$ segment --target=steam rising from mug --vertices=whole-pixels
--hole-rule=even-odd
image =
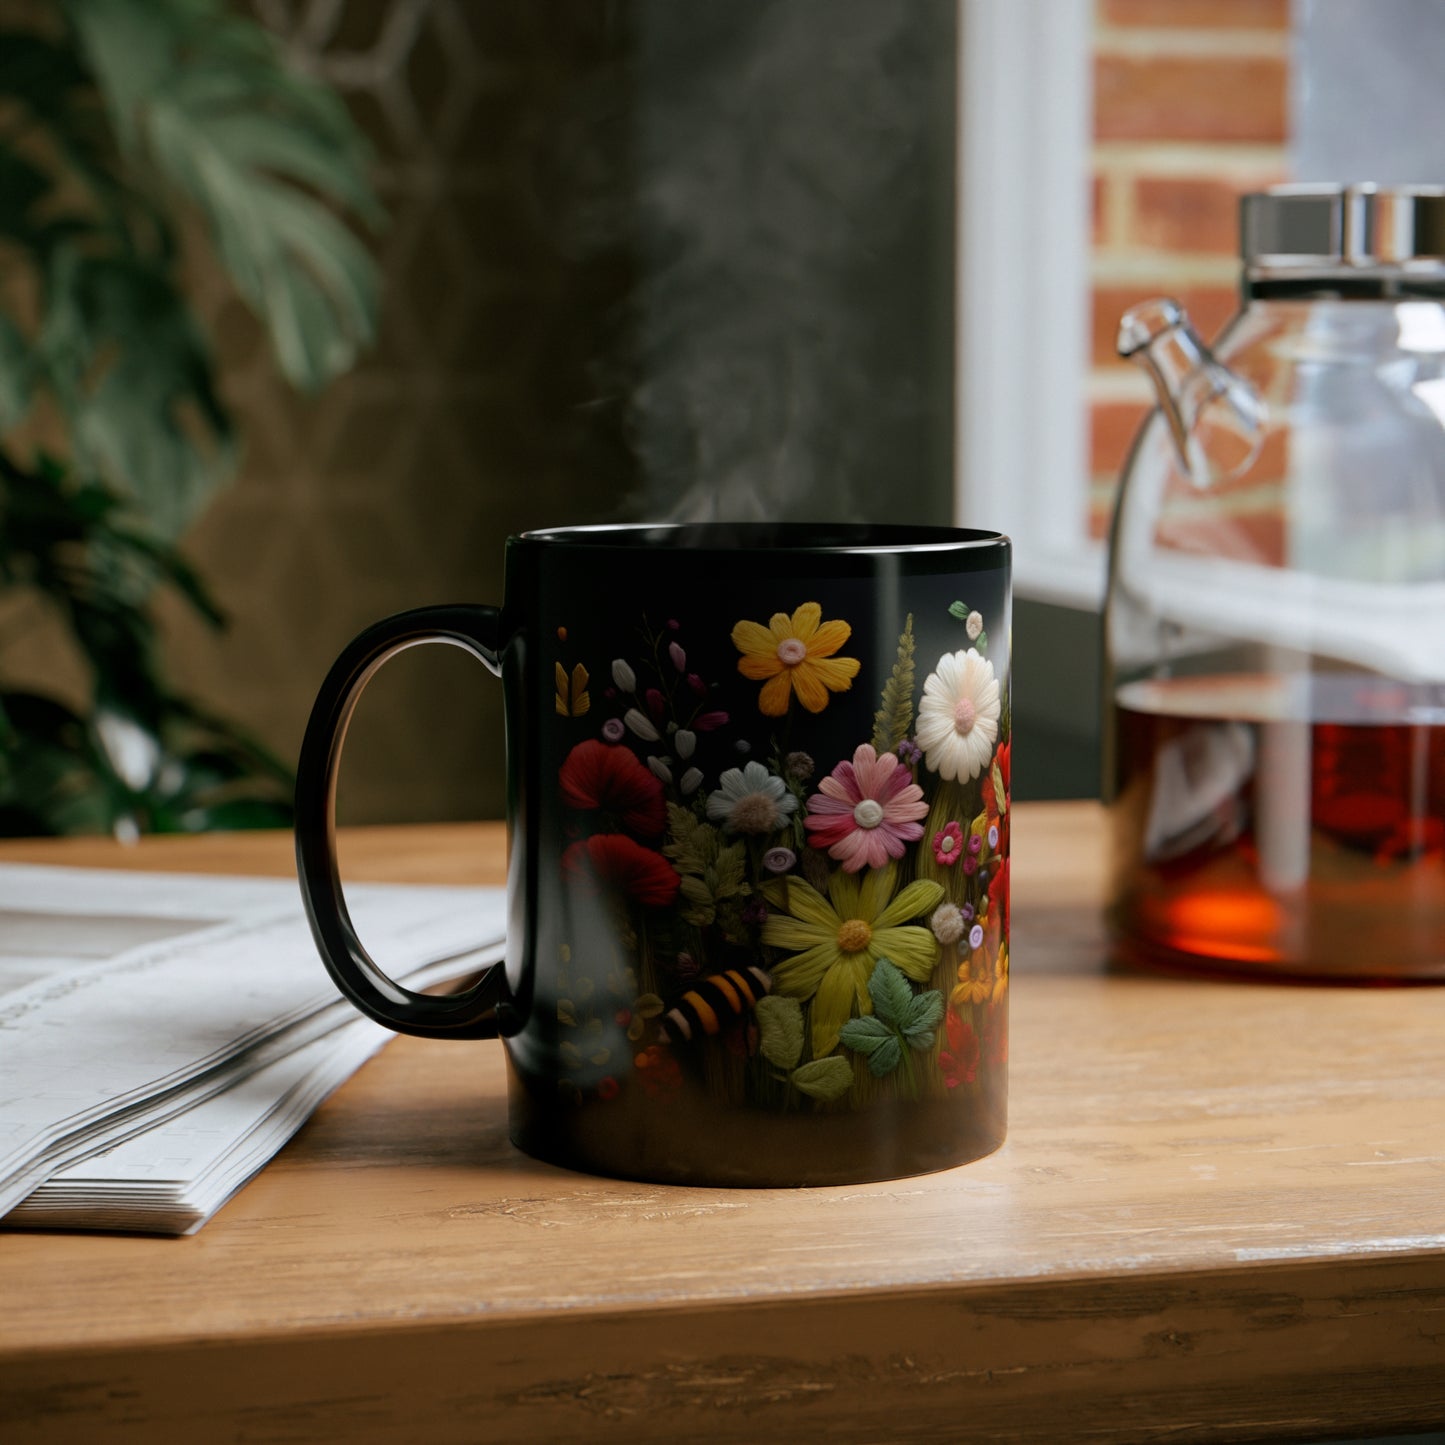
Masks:
[[[951,436],[952,7],[923,7],[906,0],[728,0],[642,0],[627,11],[635,27],[635,64],[614,82],[625,86],[632,160],[629,205],[595,204],[587,213],[594,243],[621,245],[639,257],[638,276],[625,298],[617,354],[600,359],[595,374],[603,393],[619,400],[643,480],[633,513],[679,521],[928,516],[946,508],[946,460]],[[905,476],[912,490],[897,500],[897,481]]]

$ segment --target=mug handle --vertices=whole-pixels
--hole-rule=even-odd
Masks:
[[[297,864],[305,908],[318,951],[337,987],[362,1013],[397,1032],[421,1036],[470,1039],[498,1037],[497,1004],[506,990],[505,968],[500,963],[490,966],[470,989],[448,996],[419,994],[393,981],[370,957],[356,933],[344,899],[335,846],[335,795],[341,750],[350,717],[365,685],[386,660],[412,646],[436,642],[461,646],[500,676],[501,629],[498,609],[477,605],[423,607],[387,618],[362,632],[340,655],[322,683],[305,732],[297,767],[295,830]]]

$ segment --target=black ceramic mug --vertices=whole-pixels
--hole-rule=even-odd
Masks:
[[[693,1184],[811,1185],[897,1177],[949,1167],[992,1152],[1005,1136],[1008,979],[1010,545],[1000,535],[940,527],[719,524],[560,529],[508,540],[504,605],[433,607],[383,620],[351,643],[324,681],[305,736],[298,770],[297,855],[316,944],[336,984],[365,1014],[404,1033],[505,1040],[513,1142],[543,1160],[608,1175]],[[457,997],[417,995],[391,981],[367,955],[347,916],[334,851],[334,787],[345,724],[366,680],[394,652],[430,640],[464,646],[503,678],[509,782],[509,935],[506,961]]]

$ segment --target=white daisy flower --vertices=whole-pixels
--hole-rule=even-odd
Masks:
[[[729,769],[720,776],[718,788],[707,799],[706,811],[709,818],[720,823],[727,832],[759,835],[775,832],[798,807],[797,799],[780,779],[759,762],[749,761],[743,769]]]
[[[970,780],[976,778],[991,758],[997,737],[1000,712],[1000,688],[991,662],[972,648],[944,655],[925,682],[917,713],[916,741],[925,750],[927,767],[946,780]]]

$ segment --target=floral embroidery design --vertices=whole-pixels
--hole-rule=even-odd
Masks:
[[[951,1090],[962,1084],[975,1082],[980,1060],[980,1047],[977,1035],[971,1023],[965,1022],[959,1014],[951,1010],[945,1016],[947,1047],[939,1052],[939,1062],[946,1087]]]
[[[961,827],[957,821],[951,820],[933,837],[933,851],[936,862],[941,866],[949,867],[955,865],[963,854],[964,842]]]
[[[768,835],[778,830],[798,806],[797,798],[789,792],[783,780],[773,775],[760,763],[750,760],[743,769],[731,769],[720,775],[718,789],[707,799],[706,810],[708,818],[721,823],[726,832],[754,835]]]
[[[563,872],[581,883],[619,892],[633,901],[655,909],[673,903],[679,892],[680,878],[664,857],[621,834],[599,834],[571,845],[563,855]]]
[[[982,613],[955,603],[945,630],[935,635],[908,616],[889,669],[839,759],[838,713],[851,723],[853,703],[813,723],[860,676],[860,661],[839,655],[853,628],[810,601],[763,624],[740,620],[725,638],[691,636],[682,617],[640,626],[635,639],[582,662],[556,658],[562,872],[577,903],[565,925],[556,1010],[565,1100],[678,1109],[701,1088],[733,1103],[803,1113],[866,1109],[885,1098],[924,1104],[993,1091],[1007,1051],[1010,740],[1007,695],[987,656]],[[736,672],[755,683],[764,728],[736,721],[729,700],[727,641],[737,649]],[[963,631],[977,646],[943,652],[929,673],[914,652],[932,634],[951,641]]]
[[[972,648],[941,657],[935,671],[926,679],[918,712],[917,741],[925,752],[927,767],[947,780],[976,779],[990,759],[997,738],[1000,709],[1000,691],[991,662]]]
[[[808,800],[805,824],[814,845],[824,848],[850,872],[879,867],[903,856],[907,844],[922,836],[922,820],[929,810],[921,789],[894,753],[877,754],[871,744],[859,745],[851,762],[841,762],[819,785],[819,792]]]
[[[901,972],[920,983],[931,976],[939,945],[927,928],[909,925],[906,921],[931,909],[943,894],[940,885],[917,879],[895,896],[896,868],[869,871],[861,880],[843,871],[833,874],[827,898],[801,879],[764,883],[763,897],[778,909],[763,925],[763,942],[793,952],[773,966],[774,987],[782,995],[803,999],[813,998],[813,1056],[830,1053],[838,1041],[838,1032],[856,1005],[861,1015],[873,1012],[867,986],[877,960],[886,955]]]
[[[614,814],[621,827],[640,836],[655,837],[662,833],[667,818],[661,782],[627,749],[588,739],[572,749],[561,767],[559,784],[563,803],[574,809]],[[604,724],[604,736],[610,736]]]
[[[742,655],[738,663],[739,673],[752,680],[765,682],[759,696],[759,708],[766,716],[781,717],[786,713],[793,694],[807,711],[820,714],[827,705],[829,693],[849,690],[860,669],[859,660],[834,656],[851,635],[850,624],[837,620],[822,623],[820,605],[810,601],[800,606],[790,617],[783,613],[774,614],[766,627],[750,621],[739,621],[732,630],[732,641]]]

